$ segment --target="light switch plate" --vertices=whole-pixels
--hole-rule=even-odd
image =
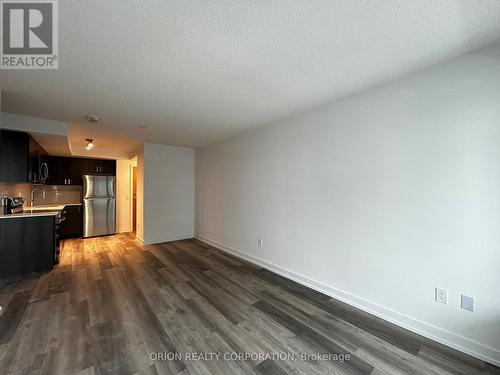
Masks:
[[[474,308],[473,307],[474,302],[473,297],[462,295],[461,296],[461,308],[467,311],[473,312]]]

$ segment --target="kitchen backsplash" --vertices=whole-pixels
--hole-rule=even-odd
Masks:
[[[14,196],[18,197],[21,196],[28,199],[29,201],[30,188],[30,184],[8,183],[0,182],[0,196]]]
[[[35,205],[66,204],[81,203],[82,193],[82,188],[78,186],[48,185],[37,185],[14,183],[6,183],[0,182],[0,196],[22,196],[25,200],[25,206],[30,205],[30,193],[32,189],[37,188],[36,192],[34,194],[34,199]],[[45,197],[44,199],[43,192],[45,190]]]

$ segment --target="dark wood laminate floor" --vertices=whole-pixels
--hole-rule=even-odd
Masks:
[[[265,270],[228,255],[197,240],[189,240],[151,246],[140,246],[129,234],[101,238],[64,241],[61,264],[50,273],[0,281],[0,303],[4,308],[0,316],[0,373],[9,374],[290,374],[500,374],[500,370],[481,361],[430,341]],[[230,355],[229,360],[215,359],[195,360],[187,358],[188,353]],[[303,358],[303,354],[329,354],[331,359]],[[233,358],[239,354],[252,353],[250,358]],[[162,360],[167,354],[177,357],[170,360]],[[350,360],[338,361],[340,357],[350,355]]]

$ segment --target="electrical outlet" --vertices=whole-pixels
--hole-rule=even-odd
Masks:
[[[263,246],[263,241],[260,237],[257,242],[258,242],[258,246],[261,247]]]
[[[473,310],[474,301],[473,297],[462,295],[461,296],[461,308],[467,311],[473,312],[474,308]]]
[[[436,287],[435,290],[435,301],[438,302],[445,304],[448,304],[448,291],[445,289]]]

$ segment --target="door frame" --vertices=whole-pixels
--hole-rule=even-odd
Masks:
[[[132,164],[130,173],[131,183],[131,229],[135,234],[137,227],[137,172],[137,167]]]

